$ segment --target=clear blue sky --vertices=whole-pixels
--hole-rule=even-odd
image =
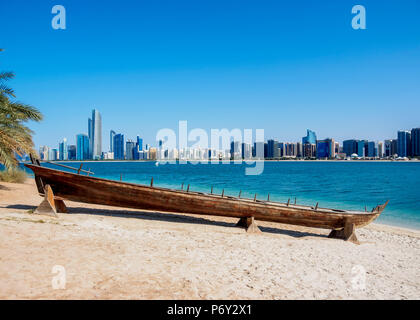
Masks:
[[[74,144],[76,133],[87,133],[87,120],[94,106],[102,113],[104,150],[108,149],[109,129],[124,133],[127,138],[134,138],[138,133],[148,143],[155,144],[155,134],[161,128],[177,128],[178,120],[188,120],[190,128],[264,128],[265,136],[287,141],[299,141],[309,127],[316,132],[319,138],[331,137],[340,141],[349,138],[380,140],[396,137],[396,130],[420,126],[420,1],[412,0],[266,1],[193,0],[143,1],[84,1],[80,0],[32,1],[13,0],[0,2],[0,47],[7,49],[0,56],[0,70],[14,70],[17,78],[10,83],[21,101],[34,105],[44,113],[45,119],[42,123],[29,125],[35,130],[35,146],[46,144],[54,148],[64,136]],[[67,30],[54,30],[51,26],[51,8],[56,4],[64,5],[67,12]],[[351,29],[352,7],[356,4],[365,5],[367,12],[367,30]]]

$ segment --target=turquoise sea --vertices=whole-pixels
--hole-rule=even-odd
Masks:
[[[255,176],[245,175],[246,164],[162,164],[156,165],[156,162],[112,162],[85,162],[82,169],[89,169],[94,172],[94,176],[115,180],[119,180],[121,173],[123,181],[144,184],[149,184],[152,176],[154,180],[154,186],[159,186],[180,189],[183,182],[185,188],[190,183],[190,190],[205,192],[210,192],[212,185],[215,193],[221,193],[223,188],[226,195],[237,196],[242,191],[241,197],[253,198],[256,192],[258,199],[267,199],[268,192],[271,200],[285,202],[290,198],[292,202],[297,197],[297,203],[315,205],[318,201],[320,207],[332,207],[340,209],[347,209],[364,210],[366,205],[369,211],[375,206],[390,200],[388,207],[376,222],[415,229],[420,229],[420,162],[367,162],[345,161],[341,162],[297,161],[264,162],[264,170],[262,174]],[[76,168],[80,167],[80,162],[62,162]],[[58,167],[48,164],[42,164],[47,166]]]

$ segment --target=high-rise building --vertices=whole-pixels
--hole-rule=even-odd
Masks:
[[[140,155],[143,150],[143,141],[138,135],[136,141],[136,143],[133,152],[133,159],[136,160],[140,160],[141,158],[141,156]]]
[[[367,142],[367,151],[366,156],[370,158],[375,158],[377,154],[377,149],[375,143],[376,142]]]
[[[91,118],[88,118],[88,129],[89,147],[89,155],[88,159],[92,159],[93,157],[93,144],[92,146],[93,140],[93,135],[94,137],[93,128],[93,123]]]
[[[397,154],[397,140],[393,139],[387,139],[389,140],[385,140],[384,143],[385,147],[384,148],[385,153],[385,157],[392,157]]]
[[[384,155],[385,157],[389,157],[392,156],[391,150],[391,146],[392,140],[388,140],[390,139],[384,141]]]
[[[268,140],[267,143],[267,158],[271,159],[278,158],[280,157],[279,144],[279,142],[275,140]]]
[[[110,152],[114,152],[114,141],[115,131],[111,130],[110,131]]]
[[[143,139],[138,136],[137,137],[137,143],[138,149],[139,151],[143,151]]]
[[[151,160],[156,160],[157,158],[157,149],[153,147],[154,148],[150,148],[149,150],[149,154],[148,159]]]
[[[367,141],[365,140],[359,140],[357,143],[357,153],[359,157],[365,157],[367,153]]]
[[[101,158],[102,150],[102,126],[101,115],[98,110],[94,109],[93,111],[92,109],[92,116],[93,117],[88,120],[88,129],[90,144],[90,150],[91,158],[94,159],[99,159]]]
[[[50,159],[49,158],[49,151],[50,151],[48,146],[41,146],[39,150],[40,160],[45,160],[43,161],[52,160]]]
[[[382,141],[381,141],[379,142],[378,143],[378,151],[377,155],[379,158],[383,158],[384,154],[384,145]]]
[[[241,149],[242,153],[242,158],[245,159],[251,159],[252,155],[252,145],[247,143],[242,143]]]
[[[274,157],[277,158],[284,157],[286,153],[286,144],[284,143],[280,142],[279,141],[277,150],[275,148]],[[275,152],[277,151],[277,153]]]
[[[312,158],[316,157],[316,144],[305,143],[303,146],[303,157],[306,158]]]
[[[65,137],[61,143],[59,143],[59,160],[68,160],[68,153],[67,140]]]
[[[397,139],[393,139],[392,142],[392,148],[391,148],[393,152],[393,155],[397,155],[398,147],[398,141]]]
[[[335,158],[335,143],[333,139],[327,138],[328,139],[321,140],[317,140],[316,149],[316,154],[318,159],[323,159],[325,158],[330,159]]]
[[[297,150],[296,143],[285,143],[284,145],[283,152],[282,156],[285,157],[296,157],[297,155]]]
[[[242,150],[241,145],[239,141],[233,141],[232,140],[230,149],[231,159],[236,160],[238,160],[242,159]]]
[[[76,145],[69,145],[68,148],[68,160],[76,160]]]
[[[303,157],[303,148],[301,143],[299,142],[296,143],[297,155],[295,155],[299,158]]]
[[[134,156],[135,146],[136,146],[135,142],[129,139],[126,143],[126,160],[134,160]]]
[[[254,142],[254,144],[252,152],[252,156],[255,158],[260,159],[264,159],[265,157],[264,150],[266,149],[265,146],[266,144],[263,142]]]
[[[90,144],[89,137],[85,134],[79,134],[77,135],[76,136],[76,160],[82,161],[85,160],[90,159]]]
[[[59,154],[58,149],[50,149],[49,152],[49,160],[52,161],[57,161],[59,158]]]
[[[347,157],[351,157],[353,153],[354,154],[358,154],[358,140],[352,139],[351,140],[347,140],[343,141],[343,153],[345,153]]]
[[[302,144],[305,145],[307,143],[312,144],[316,144],[317,138],[315,132],[308,129],[307,128],[307,133],[306,137],[303,137],[302,140]]]
[[[114,137],[114,159],[119,160],[124,160],[124,135],[122,134],[116,134]]]
[[[335,146],[334,151],[335,149],[335,155],[336,155],[342,152],[342,148],[341,150],[339,142],[335,142]]]
[[[408,131],[398,131],[398,132],[397,153],[399,157],[410,157],[411,155],[411,133]]]
[[[411,155],[414,157],[419,157],[420,155],[420,128],[413,128],[411,131],[411,144],[412,148],[411,151]]]

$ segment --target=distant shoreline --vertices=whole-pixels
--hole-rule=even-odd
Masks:
[[[408,163],[420,163],[419,160],[365,160],[324,160],[319,159],[315,160],[303,160],[288,159],[280,160],[282,159],[274,160],[251,160],[242,160],[241,164],[242,163],[251,162],[326,162],[351,163],[370,162],[374,163],[383,162]],[[212,161],[210,160],[46,160],[48,161],[41,160],[40,163],[51,162],[78,163],[82,162],[97,163],[127,163],[134,162],[132,163],[141,162],[163,162],[170,163],[174,161],[178,162],[183,161],[201,163],[207,163]],[[230,160],[231,163],[235,164],[234,160]],[[218,162],[223,164],[223,159]],[[30,163],[28,162],[20,162],[23,163]]]

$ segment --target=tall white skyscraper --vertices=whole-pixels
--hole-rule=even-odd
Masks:
[[[92,159],[98,159],[101,157],[102,151],[102,131],[101,116],[98,110],[94,109],[93,111],[92,109],[92,116],[93,117],[88,120],[88,130],[90,142],[89,154]]]
[[[114,132],[116,131],[111,130],[110,133],[110,152],[114,152],[114,138],[116,133]]]
[[[87,159],[92,159],[93,157],[93,123],[91,118],[89,118],[88,121],[88,128],[89,146],[89,151],[88,149],[89,158]]]

